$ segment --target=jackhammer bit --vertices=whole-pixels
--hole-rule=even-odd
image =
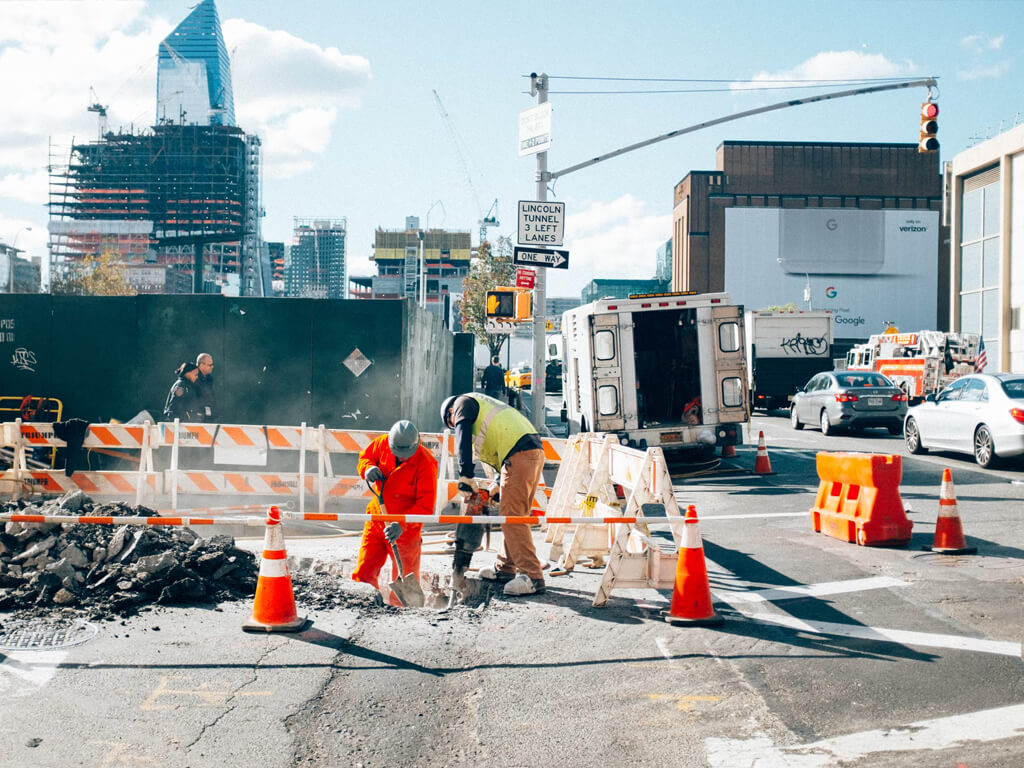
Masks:
[[[451,582],[451,592],[448,605],[449,609],[457,603],[464,603],[466,598],[466,581],[465,574],[469,567],[474,553],[481,545],[487,525],[474,523],[461,523],[456,526],[455,539],[455,549]],[[470,516],[491,515],[490,493],[485,489],[478,489],[464,502],[465,508],[464,515]]]

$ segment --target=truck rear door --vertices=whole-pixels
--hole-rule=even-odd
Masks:
[[[595,423],[592,428],[598,431],[610,431],[623,429],[625,424],[622,385],[622,342],[619,324],[619,313],[605,313],[592,315],[593,346],[593,386]]]
[[[718,406],[717,419],[713,413],[708,421],[721,423],[730,422],[744,422],[747,418],[746,388],[744,383],[747,379],[742,317],[742,308],[738,306],[717,306],[712,308],[712,319],[714,346],[715,372]]]

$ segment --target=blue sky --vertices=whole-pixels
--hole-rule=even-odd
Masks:
[[[460,2],[353,2],[218,0],[217,5],[232,59],[239,126],[264,138],[264,238],[290,241],[292,217],[347,217],[351,274],[369,274],[374,228],[402,228],[408,214],[436,226],[473,231],[496,199],[501,226],[489,233],[515,236],[517,200],[535,199],[534,158],[516,156],[517,114],[534,105],[525,75],[540,70],[551,75],[553,114],[552,170],[694,123],[816,92],[808,89],[736,92],[730,81],[937,76],[943,160],[1023,119],[1024,7],[1014,0],[862,0],[858,2],[569,2],[536,4]],[[0,92],[7,112],[0,124],[0,238],[45,257],[47,148],[96,135],[96,116],[86,112],[91,88],[110,109],[110,127],[151,124],[155,115],[156,45],[191,9],[183,0],[80,2],[0,2]],[[670,236],[673,186],[691,170],[713,169],[717,145],[726,140],[916,142],[923,87],[782,110],[676,138],[559,179],[549,197],[566,203],[565,235],[571,269],[549,275],[548,295],[575,295],[593,277],[652,277],[655,249]],[[722,80],[719,84],[572,81],[558,77],[655,78]],[[563,94],[558,90],[691,89],[721,87],[713,93]],[[434,90],[451,120],[443,120]]]

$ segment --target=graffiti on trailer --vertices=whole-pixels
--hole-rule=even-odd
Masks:
[[[825,354],[827,350],[827,341],[825,337],[804,337],[798,332],[794,337],[787,339],[783,339],[780,345],[787,353],[798,354],[808,356],[812,356]]]
[[[16,369],[35,372],[34,366],[38,363],[34,353],[24,348],[16,348],[12,356],[11,363]]]

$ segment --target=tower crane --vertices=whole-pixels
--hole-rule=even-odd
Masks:
[[[98,119],[99,139],[102,140],[107,131],[107,113],[108,105],[103,105],[99,103],[99,99],[91,85],[89,91],[91,103],[87,108],[87,111],[97,113]]]
[[[442,101],[436,89],[432,89],[439,111],[452,140],[454,148],[469,187],[481,217],[478,222],[479,226],[479,241],[481,245],[487,238],[487,228],[500,226],[497,214],[498,199],[494,200],[488,211],[484,214],[466,159],[461,149],[460,142],[452,121],[444,106]]]

